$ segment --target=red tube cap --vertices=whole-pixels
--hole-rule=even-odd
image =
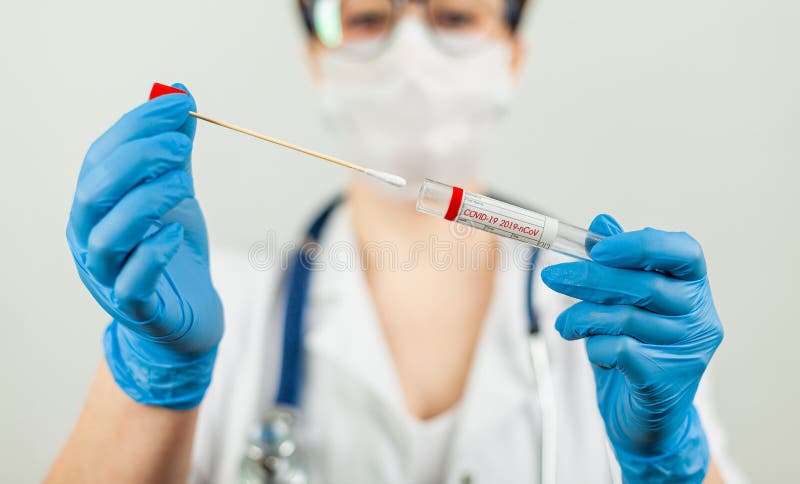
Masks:
[[[187,94],[187,92],[178,88],[163,84],[159,83],[154,83],[149,96],[149,100],[168,94],[173,94],[178,93],[183,94]]]

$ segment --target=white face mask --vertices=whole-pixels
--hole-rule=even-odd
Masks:
[[[404,20],[397,27],[390,45],[379,57],[368,61],[356,60],[339,51],[327,51],[320,55],[322,105],[323,113],[341,144],[340,154],[354,162],[402,176],[409,182],[404,195],[414,197],[422,180],[427,177],[453,184],[460,184],[475,177],[484,139],[488,131],[510,103],[512,85],[511,62],[511,46],[506,42],[484,40],[478,51],[466,56],[454,57],[443,52],[433,44],[426,27],[420,21]]]

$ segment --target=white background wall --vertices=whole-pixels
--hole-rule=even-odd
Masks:
[[[800,150],[800,28],[800,3],[792,0],[706,0],[642,1],[542,0],[524,27],[530,55],[521,79],[517,107],[503,127],[487,178],[510,194],[548,208],[575,224],[586,224],[597,211],[613,212],[629,229],[648,225],[689,231],[705,245],[716,301],[728,333],[714,362],[719,408],[728,427],[733,453],[755,482],[786,482],[797,470],[800,393],[797,387],[797,343],[798,199],[796,188]],[[136,2],[70,1],[6,2],[0,15],[2,213],[0,245],[0,482],[38,481],[64,441],[78,413],[100,354],[101,329],[107,320],[77,279],[63,235],[77,171],[89,143],[122,113],[145,99],[152,81],[183,81],[192,89],[203,112],[322,149],[331,145],[320,124],[311,84],[304,67],[300,29],[291,2],[273,0]],[[343,171],[203,124],[198,131],[194,162],[199,197],[206,211],[213,243],[245,249],[273,228],[283,240],[291,238],[306,214],[344,182]]]

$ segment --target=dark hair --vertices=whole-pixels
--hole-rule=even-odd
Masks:
[[[522,15],[528,0],[505,0],[506,6],[506,22],[512,31],[516,31],[521,21]],[[313,36],[313,29],[312,8],[313,0],[298,0],[297,3],[299,7],[303,22],[308,34]]]

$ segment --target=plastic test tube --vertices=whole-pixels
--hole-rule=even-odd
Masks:
[[[590,260],[589,251],[603,237],[578,227],[561,222],[554,218],[485,196],[467,191],[459,187],[448,185],[425,178],[421,187],[416,206],[418,211],[519,241],[538,247],[555,251],[579,259]]]

